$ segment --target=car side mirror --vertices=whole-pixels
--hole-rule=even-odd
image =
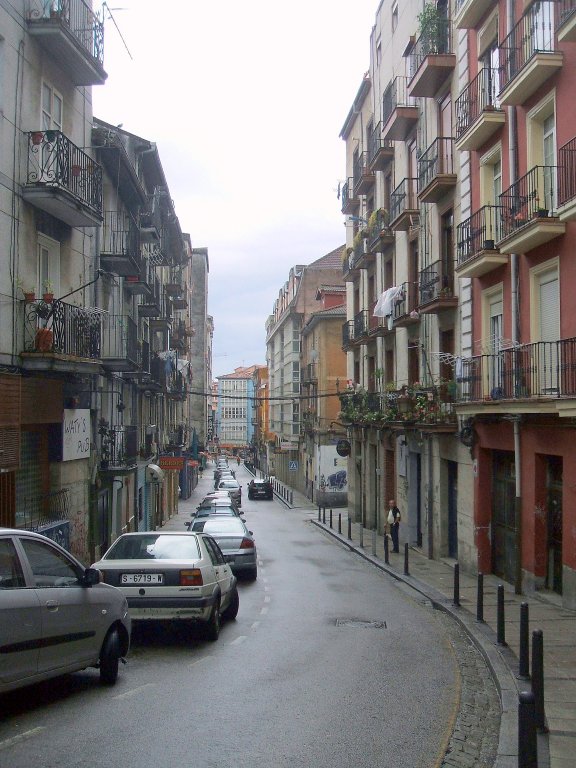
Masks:
[[[89,567],[85,569],[83,577],[81,581],[82,585],[86,587],[91,587],[101,582],[101,573],[98,569]]]

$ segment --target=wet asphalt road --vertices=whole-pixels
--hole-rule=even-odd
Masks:
[[[224,625],[219,640],[213,644],[188,631],[146,629],[135,635],[128,665],[122,668],[115,689],[100,688],[95,669],[0,698],[0,768],[157,768],[249,766],[256,768],[401,768],[433,767],[442,756],[452,727],[458,696],[458,669],[443,624],[431,608],[414,598],[376,569],[342,548],[310,523],[310,511],[288,510],[278,501],[248,501],[245,494],[243,508],[248,526],[256,535],[260,565],[258,581],[240,584],[240,610],[236,621]],[[238,475],[245,486],[248,476],[243,468]],[[202,495],[198,488],[188,506]],[[201,486],[211,485],[207,476]]]

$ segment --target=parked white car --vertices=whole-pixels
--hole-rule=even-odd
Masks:
[[[99,667],[101,682],[114,685],[118,674],[119,661],[129,650],[131,625],[126,598],[119,590],[100,582],[100,572],[85,567],[55,542],[39,534],[19,529],[0,528],[0,694],[50,678],[92,667]]]
[[[218,640],[221,618],[234,619],[238,613],[239,601],[236,580],[217,543],[209,536],[199,533],[181,533],[174,531],[123,533],[93,567],[101,571],[106,582],[122,590],[126,596],[133,621],[183,621],[203,624],[208,640]]]

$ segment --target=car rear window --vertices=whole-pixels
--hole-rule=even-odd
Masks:
[[[243,523],[237,518],[208,518],[195,521],[192,526],[192,530],[198,532],[202,531],[210,535],[225,534],[242,535],[246,532]]]
[[[175,559],[196,559],[200,557],[200,553],[196,537],[181,535],[148,534],[140,536],[130,536],[120,537],[102,559],[112,560],[133,559],[154,559],[158,560]]]

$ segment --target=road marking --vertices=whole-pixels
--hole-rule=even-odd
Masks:
[[[256,621],[251,625],[251,629],[255,629],[260,625],[260,621]]]
[[[246,640],[248,638],[245,636],[238,636],[234,641],[230,642],[230,645],[235,645],[240,644]]]
[[[0,742],[0,750],[10,747],[18,743],[32,738],[47,729],[44,727],[37,727],[30,730],[9,739]]]
[[[112,699],[117,700],[127,698],[139,693],[147,688],[154,687],[155,684],[151,683],[148,683],[112,697]]]
[[[265,592],[269,592],[270,591],[270,587],[269,586],[265,586],[264,589]]]
[[[204,656],[188,664],[188,667],[191,668],[209,659],[214,655],[210,654],[205,656]]]
[[[263,607],[261,610],[261,615],[263,615],[267,613],[268,611],[268,607]]]
[[[272,598],[268,595],[267,594],[264,598],[264,602],[267,603],[269,603],[271,599]]]

